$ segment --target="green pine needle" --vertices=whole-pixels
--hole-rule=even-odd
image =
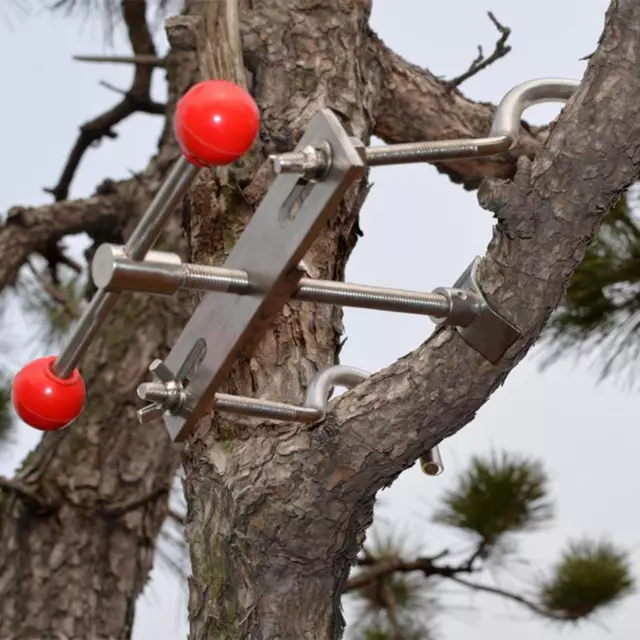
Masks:
[[[631,574],[630,561],[627,553],[616,548],[611,543],[586,541],[571,543],[559,562],[554,568],[552,577],[540,586],[540,601],[546,609],[556,614],[560,614],[566,620],[575,621],[589,617],[597,610],[613,604],[633,592],[634,582]]]
[[[546,368],[568,353],[572,353],[579,359],[589,358],[598,370],[600,379],[626,371],[627,382],[634,382],[634,364],[640,354],[640,227],[634,218],[629,195],[621,198],[605,220],[598,237],[588,249],[582,262],[574,274],[564,300],[550,320],[542,336],[542,343],[545,347],[542,367]]]
[[[548,497],[548,479],[542,467],[538,462],[503,453],[502,455],[491,454],[488,459],[473,457],[469,469],[460,476],[455,487],[444,494],[442,504],[432,517],[435,522],[464,530],[479,535],[487,551],[501,541],[506,534],[534,529],[552,519],[552,507]]]
[[[410,612],[415,609],[417,611],[422,610],[425,604],[423,600],[420,592],[424,579],[419,576],[400,574],[392,574],[384,579],[392,594],[399,611]],[[384,608],[384,602],[382,601],[378,582],[373,581],[361,587],[356,594],[366,603],[366,607],[369,612],[374,612]]]
[[[390,590],[395,606],[397,619],[402,631],[402,637],[408,640],[428,640],[434,637],[434,623],[438,610],[438,601],[433,591],[433,582],[422,575],[414,574],[392,574],[378,580],[372,581],[348,595],[359,605],[359,617],[349,637],[365,640],[389,639],[393,637],[382,589],[383,585]],[[414,557],[417,551],[411,547],[406,536],[396,530],[381,535],[374,530],[370,532],[372,540],[363,550],[364,556],[373,561],[393,557]]]

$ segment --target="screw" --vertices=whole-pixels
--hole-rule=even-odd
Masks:
[[[322,142],[319,148],[308,146],[297,152],[291,152],[283,154],[269,156],[273,164],[274,171],[277,175],[289,173],[295,173],[303,175],[306,179],[321,180],[331,168],[332,160],[332,153],[330,145],[326,142]]]
[[[140,423],[145,423],[154,420],[167,411],[175,414],[180,410],[186,395],[181,381],[176,380],[170,369],[160,360],[154,360],[149,367],[149,370],[158,381],[139,384],[136,394],[142,399],[152,403],[136,412]]]

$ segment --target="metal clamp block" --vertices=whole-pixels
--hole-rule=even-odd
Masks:
[[[450,326],[467,327],[472,323],[483,310],[485,304],[483,299],[470,291],[458,288],[452,288],[438,287],[432,293],[443,295],[449,305],[449,311],[445,318],[434,319],[435,324],[441,324]]]
[[[224,381],[235,360],[254,345],[273,321],[274,317],[295,291],[302,273],[297,270],[297,265],[339,205],[350,185],[364,174],[364,163],[335,115],[329,110],[322,110],[316,114],[297,148],[300,153],[310,148],[326,149],[327,169],[323,174],[308,175],[282,174],[276,179],[234,247],[224,265],[228,269],[245,271],[250,287],[245,293],[207,293],[163,363],[176,379],[183,380],[184,400],[177,411],[165,411],[163,418],[172,440],[181,441],[187,437],[199,419],[214,407],[216,391]]]
[[[477,281],[477,269],[481,258],[476,257],[473,262],[465,271],[450,289],[438,288],[434,292],[447,296],[451,305],[451,311],[447,318],[439,319],[433,319],[434,323],[440,325],[455,325],[458,332],[464,341],[472,348],[493,364],[497,363],[520,335],[520,331],[492,309],[482,292]]]

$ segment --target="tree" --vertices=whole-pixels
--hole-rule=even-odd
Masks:
[[[600,45],[577,93],[551,131],[523,127],[519,148],[507,157],[444,163],[437,167],[455,181],[474,189],[488,176],[478,196],[499,222],[480,273],[483,289],[524,335],[497,366],[489,366],[451,331],[441,330],[412,354],[340,398],[322,427],[309,431],[217,416],[205,422],[183,457],[188,508],[186,527],[192,562],[190,612],[193,637],[292,636],[313,637],[340,633],[339,597],[371,516],[375,494],[425,451],[464,426],[536,340],[603,219],[637,174],[638,148],[634,122],[637,84],[638,8],[629,0],[611,4]],[[325,104],[341,114],[346,125],[367,143],[373,133],[389,143],[480,135],[488,131],[494,107],[469,101],[458,90],[396,56],[366,27],[370,2],[239,3],[240,27],[234,19],[235,2],[187,2],[182,15],[167,22],[171,51],[165,60],[156,60],[142,2],[123,0],[122,11],[136,56],[152,56],[137,63],[132,89],[107,115],[84,128],[58,185],[52,190],[56,203],[36,209],[13,208],[0,232],[0,284],[10,285],[32,252],[46,256],[52,280],[66,261],[58,240],[82,229],[97,243],[123,240],[178,154],[168,118],[156,155],[143,173],[128,181],[102,183],[93,199],[67,202],[68,188],[83,151],[133,111],[164,112],[148,97],[152,65],[166,67],[169,87],[168,116],[177,98],[200,77],[222,76],[249,85],[264,114],[261,142],[236,168],[201,174],[184,208],[186,243],[177,216],[163,238],[163,247],[187,250],[193,261],[220,263],[264,193],[271,175],[267,154],[290,150],[314,112]],[[103,333],[83,365],[93,399],[81,421],[67,431],[46,437],[3,492],[0,540],[0,584],[4,585],[0,631],[39,638],[53,627],[70,637],[126,637],[131,627],[133,604],[149,571],[154,540],[166,514],[166,498],[178,459],[161,426],[134,427],[134,390],[149,361],[139,353],[164,355],[185,323],[184,299],[161,300],[138,296]],[[288,307],[249,359],[238,363],[224,392],[299,401],[312,371],[338,358],[341,326],[339,309],[305,304]],[[339,280],[358,236],[357,213],[367,193],[366,181],[351,191],[306,261],[315,276]],[[376,406],[375,418],[356,407]]]
[[[358,570],[346,583],[345,592],[356,594],[362,614],[352,637],[370,640],[423,639],[438,637],[434,629],[442,599],[439,595],[441,582],[453,583],[475,591],[489,593],[515,603],[539,617],[558,623],[586,621],[630,593],[633,587],[628,557],[608,541],[577,540],[569,543],[561,557],[526,595],[468,578],[490,567],[507,566],[515,556],[518,534],[536,529],[552,520],[553,508],[548,496],[548,480],[542,466],[536,461],[516,456],[494,454],[486,459],[476,457],[451,490],[446,492],[432,519],[461,533],[472,543],[470,552],[458,553],[447,550],[428,556],[412,553],[397,535],[389,535],[366,545],[357,562]]]

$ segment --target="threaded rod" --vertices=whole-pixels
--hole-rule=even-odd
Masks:
[[[296,300],[386,311],[391,311],[436,317],[446,317],[451,310],[449,302],[446,297],[440,294],[427,293],[307,278],[301,278],[292,298]],[[209,266],[188,264],[181,267],[181,288],[195,290],[247,294],[250,289],[249,275],[242,271]]]

